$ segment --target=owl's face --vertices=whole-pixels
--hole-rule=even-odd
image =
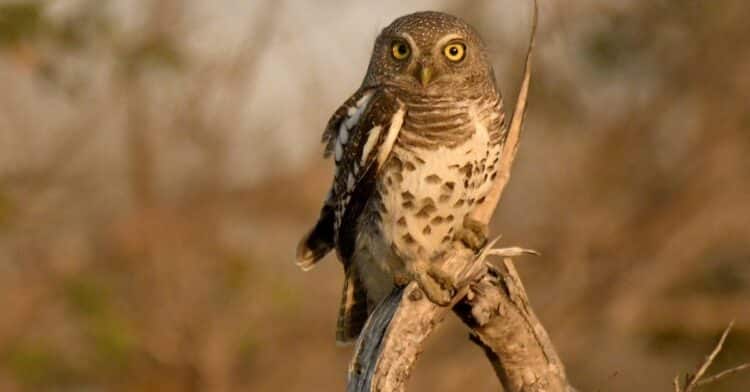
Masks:
[[[383,30],[376,41],[364,85],[389,85],[415,93],[429,94],[433,93],[460,92],[494,82],[493,72],[486,55],[485,47],[477,33],[466,23],[457,17],[437,12],[420,12],[400,17]]]

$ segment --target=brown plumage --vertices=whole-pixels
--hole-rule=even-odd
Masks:
[[[351,341],[357,337],[369,313],[394,287],[394,281],[402,283],[412,279],[424,280],[424,272],[416,265],[441,253],[462,228],[464,218],[489,190],[490,178],[496,171],[505,132],[502,103],[484,45],[476,32],[468,24],[453,16],[436,12],[421,12],[400,17],[383,30],[376,40],[368,70],[361,87],[334,113],[323,135],[327,156],[333,156],[336,165],[331,191],[323,206],[318,223],[300,243],[297,252],[298,265],[307,270],[332,249],[336,249],[345,271],[345,281],[337,332],[338,342]]]

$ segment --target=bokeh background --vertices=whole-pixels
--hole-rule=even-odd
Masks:
[[[314,222],[331,178],[331,162],[322,160],[319,138],[327,118],[360,84],[374,38],[396,16],[427,8],[461,15],[478,29],[487,41],[508,106],[515,101],[529,29],[530,3],[522,0],[366,1],[160,0],[60,0],[56,1],[0,1],[0,391],[342,391],[351,350],[334,345],[335,320],[342,281],[341,265],[331,255],[315,270],[304,274],[293,265],[295,243]],[[491,228],[507,243],[539,249],[544,256],[517,261],[534,307],[560,352],[573,383],[583,391],[666,391],[674,375],[694,369],[732,318],[738,322],[714,370],[750,360],[750,22],[750,3],[744,0],[541,1],[541,19],[527,123],[513,177]],[[500,387],[481,351],[468,342],[465,328],[451,317],[431,339],[411,379],[410,391],[496,391]],[[750,373],[706,387],[706,391],[750,391]]]

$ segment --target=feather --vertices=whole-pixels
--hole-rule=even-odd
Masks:
[[[343,345],[350,343],[357,338],[363,327],[369,314],[368,309],[367,294],[365,286],[361,280],[360,275],[354,264],[345,271],[345,279],[337,322],[336,339],[337,343]]]
[[[334,114],[329,121],[322,138],[326,145],[325,156],[334,155],[335,163],[333,184],[316,226],[300,241],[297,251],[297,264],[305,270],[309,270],[334,247],[338,247],[340,257],[346,266],[353,250],[356,233],[356,223],[361,212],[374,190],[374,178],[382,158],[387,156],[402,124],[405,111],[402,104],[389,92],[384,90],[370,89],[356,91]],[[382,133],[382,129],[388,129],[388,133]]]

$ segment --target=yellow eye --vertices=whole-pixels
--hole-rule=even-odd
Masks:
[[[408,45],[404,42],[400,41],[397,41],[392,44],[392,55],[395,59],[399,60],[403,60],[407,58],[410,53],[410,49]]]
[[[448,44],[444,49],[444,54],[450,61],[455,62],[461,61],[465,56],[465,45],[458,43]]]

